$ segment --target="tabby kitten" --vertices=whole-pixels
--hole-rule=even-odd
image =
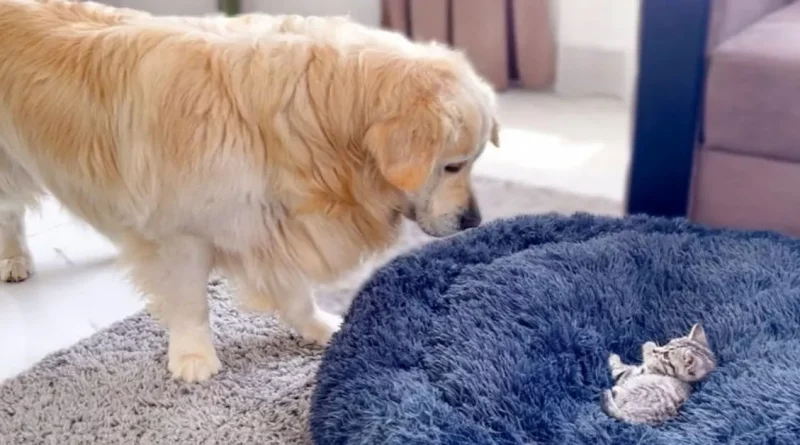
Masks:
[[[716,369],[716,359],[709,346],[705,332],[700,324],[695,324],[688,336],[673,339],[664,346],[658,346],[652,342],[645,343],[642,347],[643,363],[638,366],[624,364],[618,354],[610,354],[608,361],[614,387],[604,392],[602,399],[602,410],[610,416],[629,423],[654,425],[677,417],[679,408],[688,398],[692,391],[692,384],[701,381]]]

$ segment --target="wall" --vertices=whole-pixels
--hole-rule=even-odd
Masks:
[[[551,16],[556,34],[558,60],[555,91],[564,95],[599,95],[616,97],[630,101],[633,94],[637,64],[637,42],[640,0],[551,0]],[[258,11],[275,14],[288,13],[323,15],[335,15],[350,14],[355,20],[377,27],[380,23],[380,0],[241,0],[243,12]],[[142,9],[159,14],[202,14],[213,13],[216,9],[217,0],[105,0],[105,3]]]
[[[217,0],[95,0],[113,6],[144,10],[154,14],[165,15],[203,15],[217,12]]]
[[[352,19],[371,26],[380,26],[381,13],[380,0],[241,0],[243,12],[257,11],[272,14],[282,14],[291,13],[305,15],[349,15]]]
[[[242,12],[250,12],[257,11],[272,14],[284,14],[291,13],[305,15],[344,15],[348,14],[355,20],[371,26],[380,26],[380,0],[241,0]],[[98,0],[110,5],[144,10],[155,14],[168,15],[200,15],[213,13],[217,11],[217,0]]]
[[[551,0],[557,43],[557,76],[555,90],[564,95],[602,95],[618,97],[630,102],[633,95],[638,61],[638,37],[640,0]]]

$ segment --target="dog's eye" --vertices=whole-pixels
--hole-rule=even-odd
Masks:
[[[463,169],[463,168],[466,164],[466,162],[460,162],[462,163],[457,163],[446,165],[444,168],[445,172],[450,173],[457,173]]]

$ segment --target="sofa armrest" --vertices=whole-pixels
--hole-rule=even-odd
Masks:
[[[711,14],[707,47],[710,54],[717,46],[745,29],[767,15],[793,2],[795,0],[711,0]]]

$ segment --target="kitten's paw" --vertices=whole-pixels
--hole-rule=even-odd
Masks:
[[[651,341],[648,341],[642,345],[642,351],[643,355],[647,355],[651,353],[657,348],[657,344]]]
[[[21,255],[8,258],[4,258],[0,260],[0,280],[11,283],[24,281],[31,275],[32,269],[32,263],[30,258],[25,255]]]
[[[616,395],[612,389],[604,391],[601,395],[601,408],[603,412],[607,415],[611,417],[616,417],[617,414],[616,409],[616,405],[614,399],[615,395]]]
[[[610,368],[614,368],[618,367],[622,365],[621,357],[617,354],[611,354],[609,355],[608,360],[608,364]]]

